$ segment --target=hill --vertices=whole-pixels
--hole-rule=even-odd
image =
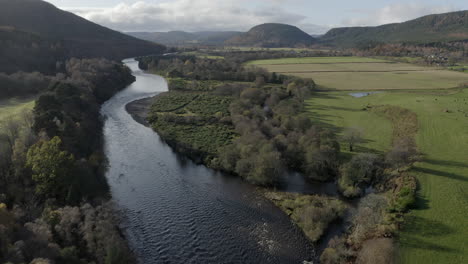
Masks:
[[[65,50],[59,41],[55,42],[43,39],[39,35],[31,33],[16,30],[15,28],[0,27],[0,56],[1,60],[0,67],[0,72],[12,73],[20,70],[25,72],[38,71],[49,73],[54,71],[56,67],[56,62],[62,58],[65,58]]]
[[[46,2],[39,0],[0,0],[0,34],[2,34],[0,50],[0,54],[16,53],[16,70],[29,70],[33,68],[37,70],[44,70],[40,67],[31,67],[28,62],[35,59],[27,57],[36,53],[55,61],[61,60],[73,57],[84,58],[101,57],[118,60],[125,58],[149,54],[161,53],[166,47],[138,39],[93,23],[71,13],[61,10]],[[12,65],[7,66],[14,70]],[[28,50],[32,48],[34,51]]]
[[[241,32],[231,31],[209,31],[195,32],[173,31],[168,32],[127,32],[128,35],[138,38],[166,45],[178,46],[199,45],[212,45],[214,46],[223,45],[225,41],[237,35],[241,35]]]
[[[323,36],[320,40],[323,44],[340,47],[355,47],[369,42],[382,43],[406,43],[421,44],[437,42],[442,42],[468,40],[468,11],[455,12],[440,14],[429,15],[402,23],[389,24],[375,27],[349,27],[332,29]]]
[[[226,41],[226,45],[237,46],[267,47],[292,47],[307,46],[312,44],[315,42],[315,38],[294,26],[284,24],[270,23],[262,24],[254,27],[246,33],[234,37]]]

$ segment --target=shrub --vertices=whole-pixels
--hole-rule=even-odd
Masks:
[[[395,250],[394,245],[392,239],[388,238],[377,238],[375,239],[371,239],[364,242],[360,251],[359,251],[356,263],[361,264],[373,264],[377,263],[382,264],[394,264],[394,258]]]

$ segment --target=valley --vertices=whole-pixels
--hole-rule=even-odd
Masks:
[[[410,3],[399,0],[364,2],[262,1],[148,1],[0,0],[0,263],[11,264],[263,263],[340,264],[456,264],[468,262],[468,195],[468,4],[460,0],[448,0],[442,6],[432,2]]]

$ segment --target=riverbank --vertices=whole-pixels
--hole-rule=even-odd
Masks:
[[[150,109],[155,97],[148,97],[150,98],[146,98],[134,101],[130,103],[125,106],[126,111],[132,116],[135,121],[147,127],[151,127],[147,119],[149,114]]]
[[[345,224],[344,217],[350,206],[345,202],[340,200],[338,196],[332,195],[333,196],[316,193],[312,195],[297,193],[293,190],[292,192],[288,190],[279,190],[265,187],[263,188],[252,188],[255,193],[264,197],[283,212],[295,226],[302,230],[307,238],[309,243],[315,247],[315,252],[318,257],[327,246],[328,242],[336,236],[343,234]],[[125,108],[135,121],[147,127],[152,128],[151,124],[145,118],[149,117],[152,104],[160,97],[158,95],[154,97],[138,100],[128,103]],[[173,150],[188,157],[193,161],[197,163],[202,163],[201,159],[196,155],[187,155],[194,154],[192,149],[184,148],[176,141],[172,141],[162,138]],[[321,185],[328,186],[328,183],[314,182],[312,189],[320,189],[317,185]],[[301,181],[301,185],[308,186],[306,182]]]
[[[166,81],[161,77],[134,70],[137,81],[104,105],[102,110],[105,120],[104,134],[109,165],[107,176],[111,189],[113,200],[121,210],[125,232],[132,249],[139,258],[140,263],[182,263],[188,260],[195,263],[301,263],[316,259],[314,249],[300,229],[293,225],[287,216],[271,203],[256,192],[254,187],[237,177],[233,177],[194,163],[170,147],[155,131],[135,121],[126,110],[127,104],[146,96],[150,97],[167,91]]]

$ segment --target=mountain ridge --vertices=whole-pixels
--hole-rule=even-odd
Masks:
[[[233,37],[225,42],[227,45],[238,46],[274,47],[291,47],[308,46],[316,42],[317,40],[297,27],[292,25],[276,23],[264,23],[251,28],[249,31],[238,36]]]
[[[57,61],[73,57],[86,58],[101,57],[116,60],[143,55],[160,53],[166,50],[164,46],[135,38],[99,25],[66,11],[60,10],[50,3],[40,0],[0,0],[0,26],[4,37],[3,41],[11,44],[0,46],[0,53],[9,55],[13,50],[17,58],[7,58],[7,62],[24,59],[25,69],[30,59],[20,56],[22,51],[18,47],[23,47],[24,54],[30,54],[26,47],[29,39],[29,46],[34,47],[38,42],[32,36],[39,38],[42,45],[48,43],[49,47],[43,51],[51,50],[50,56],[54,56]],[[10,42],[19,38],[17,48]],[[60,50],[57,55],[53,50]],[[10,67],[10,72],[15,67]],[[22,71],[22,66],[17,68]]]
[[[424,16],[411,20],[399,23],[394,23],[371,27],[351,27],[333,28],[319,39],[322,44],[339,47],[355,47],[367,42],[394,43],[409,43],[420,44],[436,42],[443,42],[464,40],[468,40],[468,10],[460,11],[438,14],[433,14]]]

